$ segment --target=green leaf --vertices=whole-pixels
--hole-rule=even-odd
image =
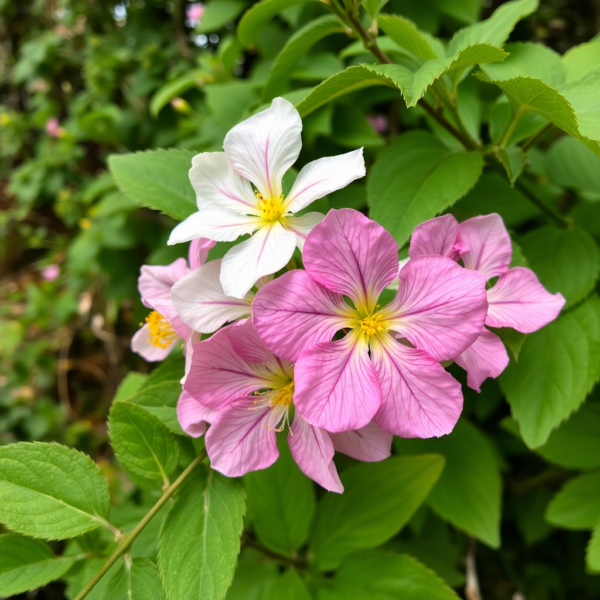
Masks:
[[[140,389],[147,379],[147,375],[135,372],[129,372],[125,377],[119,386],[115,395],[113,402],[117,402],[128,398],[134,394]]]
[[[76,558],[55,556],[52,550],[45,542],[10,533],[0,535],[0,592],[3,597],[11,596],[41,587],[63,576],[75,562]]]
[[[313,598],[306,585],[306,584],[294,569],[288,569],[277,579],[265,600],[313,600]]]
[[[156,565],[151,561],[145,558],[134,558],[130,566],[124,563],[108,582],[104,593],[103,600],[164,600],[165,596]]]
[[[553,525],[569,529],[590,529],[600,524],[600,470],[578,476],[571,480],[553,497],[546,511],[546,519]]]
[[[308,2],[310,0],[261,0],[253,5],[249,10],[245,12],[239,23],[237,31],[239,40],[245,48],[252,45],[267,23],[279,13],[292,6]]]
[[[342,33],[346,30],[337,17],[330,15],[323,15],[307,24],[292,35],[273,63],[262,93],[262,102],[267,102],[287,91],[289,79],[300,61],[308,52],[313,45],[323,38],[335,33]]]
[[[382,15],[378,21],[380,28],[398,45],[404,48],[417,57],[425,61],[439,58],[438,57],[424,34],[420,32],[413,22],[405,18],[398,15]]]
[[[481,0],[434,0],[434,4],[441,12],[450,16],[464,23],[472,23],[478,20],[482,4]]]
[[[232,580],[240,547],[240,537],[243,527],[243,517],[245,510],[245,501],[243,488],[238,481],[227,478],[208,468],[201,468],[178,495],[168,514],[161,530],[159,545],[159,567],[168,598],[172,600],[221,600]]]
[[[504,3],[494,12],[490,18],[460,30],[451,38],[448,48],[448,54],[454,54],[460,50],[477,43],[487,43],[496,46],[502,46],[509,36],[518,21],[536,11],[538,7],[538,0],[518,0]]]
[[[600,404],[587,402],[564,423],[549,435],[548,442],[535,450],[546,460],[552,463],[569,468],[578,469],[589,469],[600,468]]]
[[[427,500],[427,504],[444,519],[494,548],[500,547],[501,487],[501,479],[499,466],[493,448],[487,438],[473,425],[464,419],[460,419],[452,433],[446,436],[424,440],[413,440],[396,438],[394,442],[396,450],[403,454],[418,454],[424,452],[434,452],[443,455],[446,461],[445,468]]]
[[[589,570],[596,573],[600,572],[600,522],[594,529],[586,550],[586,564]]]
[[[539,447],[547,441],[551,431],[579,407],[600,376],[600,362],[596,359],[600,354],[600,299],[594,295],[574,309],[564,314],[541,330],[527,336],[520,354],[518,363],[511,363],[500,377],[500,383],[512,410],[513,416],[519,422],[522,438],[530,448]]]
[[[531,268],[538,276],[541,282],[548,291],[552,293],[560,292],[566,299],[565,309],[576,304],[588,295],[594,287],[600,273],[600,250],[592,237],[586,232],[582,230],[563,230],[547,226],[533,231],[519,239],[519,244]]]
[[[523,150],[517,146],[513,146],[508,148],[499,148],[495,149],[495,154],[502,164],[512,185],[513,185],[522,172],[526,163],[526,156]]]
[[[579,141],[566,135],[553,145],[545,156],[545,170],[552,182],[560,186],[577,191],[587,200],[600,201],[600,158]]]
[[[318,600],[399,600],[455,600],[459,597],[432,571],[410,556],[394,554],[379,550],[368,550],[354,553],[344,559],[339,569],[327,587],[321,587],[318,592]]]
[[[427,496],[443,469],[444,461],[440,455],[423,455],[415,457],[394,457],[379,463],[364,463],[345,470],[340,477],[345,489],[343,495],[327,494],[318,503],[310,539],[310,547],[315,556],[317,567],[322,570],[336,569],[343,557],[355,550],[374,547],[393,537],[405,524]]]
[[[159,88],[154,94],[150,102],[150,112],[153,116],[157,116],[161,109],[174,98],[180,95],[189,89],[202,86],[206,81],[210,81],[214,78],[203,70],[195,69],[184,74],[168,82]],[[206,9],[208,12],[208,7],[219,3],[211,2]]]
[[[263,600],[269,596],[271,590],[277,581],[279,576],[278,565],[273,561],[269,561],[265,560],[265,555],[252,548],[247,547],[242,549],[237,567],[232,584],[225,596],[226,600]]]
[[[600,38],[597,37],[588,42],[576,46],[569,49],[562,57],[562,61],[566,71],[566,81],[569,82],[579,79],[599,66],[600,46]]]
[[[513,359],[517,362],[522,347],[527,335],[508,327],[502,328],[487,327],[492,331],[499,336],[502,341],[509,351]]]
[[[388,0],[361,0],[361,4],[364,6],[371,21],[375,20],[378,16],[383,7],[390,1]]]
[[[300,470],[291,456],[286,439],[280,439],[279,448],[280,454],[279,459],[268,469],[248,473],[244,479],[247,495],[248,513],[256,534],[260,541],[273,550],[290,557],[307,540],[315,504],[314,488],[311,481]]]
[[[108,485],[98,466],[87,456],[75,450],[57,444],[36,442],[32,443],[22,443],[0,446],[0,522],[15,531],[26,535],[52,540],[67,539],[97,528],[105,524],[110,505]]]
[[[567,84],[559,89],[563,94],[572,107],[577,117],[578,127],[580,134],[585,137],[582,141],[598,154],[600,154],[600,146],[598,142],[600,139],[600,67],[584,75],[582,78]],[[595,141],[590,143],[586,138],[590,138]]]
[[[370,171],[367,183],[367,192],[371,217],[390,231],[400,246],[406,242],[418,224],[435,216],[450,206],[469,191],[478,180],[483,167],[481,155],[476,152],[452,152],[431,134],[419,131],[402,135],[383,151]]]
[[[142,407],[147,411],[156,417],[172,432],[182,435],[184,434],[179,423],[176,410],[178,400],[181,393],[181,385],[179,381],[173,380],[146,387],[142,387],[138,393],[127,399],[128,402]]]
[[[238,0],[212,0],[205,5],[205,9],[200,24],[197,28],[199,33],[211,33],[219,30],[228,23],[235,20],[238,16],[246,7],[246,3]]]
[[[182,354],[175,355],[174,351],[170,356],[160,363],[150,374],[144,383],[139,389],[142,390],[161,384],[165,383],[180,382],[183,376],[185,368],[185,361]]]
[[[179,461],[180,449],[176,438],[158,418],[140,406],[126,402],[119,402],[114,404],[109,416],[108,425],[113,448],[119,460],[126,470],[147,479],[160,481],[166,485],[169,481],[169,477],[175,470]]]
[[[342,146],[352,149],[359,147],[372,148],[383,146],[384,142],[383,138],[375,131],[365,115],[358,107],[348,104],[341,104],[335,107],[335,112],[332,121],[332,130],[330,137],[334,142]]]
[[[150,151],[123,155],[111,155],[108,160],[112,174],[119,187],[127,196],[140,205],[160,211],[178,220],[183,220],[196,211],[195,194],[188,178],[188,172],[191,167],[191,160],[194,154],[189,151],[171,149]]]

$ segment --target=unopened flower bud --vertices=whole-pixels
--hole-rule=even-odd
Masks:
[[[192,110],[190,106],[187,101],[180,97],[176,97],[171,100],[171,104],[176,111],[185,114],[189,114]]]

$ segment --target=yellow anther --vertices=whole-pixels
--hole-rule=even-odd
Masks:
[[[277,394],[271,401],[271,406],[282,405],[287,408],[291,404],[293,397],[294,386],[293,382],[292,382],[279,390]]]
[[[161,314],[156,311],[152,311],[145,319],[148,325],[148,329],[150,336],[149,340],[154,346],[165,349],[178,337],[178,335],[170,324]]]
[[[386,326],[381,314],[369,315],[365,318],[360,321],[361,331],[365,334],[370,337],[378,333],[384,333],[388,331],[388,329]]]
[[[258,200],[257,207],[259,209],[261,218],[268,223],[272,223],[280,220],[283,213],[283,195],[276,199],[270,198],[265,198],[256,189],[255,194]]]

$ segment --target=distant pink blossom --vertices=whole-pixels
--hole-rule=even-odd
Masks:
[[[201,3],[193,3],[188,5],[186,11],[186,15],[189,20],[193,22],[198,22],[202,17],[204,13],[205,9],[204,5]]]
[[[428,255],[443,255],[454,261],[461,260],[467,269],[480,272],[489,280],[498,276],[496,284],[486,291],[489,306],[485,324],[491,327],[510,327],[522,333],[531,333],[546,325],[557,317],[565,302],[561,294],[549,294],[541,284],[533,271],[522,267],[509,268],[512,256],[512,244],[501,217],[495,213],[472,218],[459,224],[451,214],[425,221],[415,229],[412,236],[409,253],[411,260]],[[484,379],[498,377],[508,365],[509,359],[503,343],[496,334],[484,328],[475,343],[453,359],[467,371],[469,387],[479,391]]]
[[[52,281],[56,280],[59,276],[61,272],[60,266],[56,264],[51,264],[43,269],[41,272],[41,277],[46,281]]]
[[[335,433],[363,428],[372,420],[389,433],[405,437],[431,437],[450,433],[461,413],[463,399],[460,385],[439,363],[460,354],[479,337],[487,312],[485,276],[463,269],[447,258],[439,256],[427,256],[411,260],[399,271],[397,243],[386,230],[357,211],[345,209],[330,211],[325,220],[315,226],[305,242],[303,258],[306,271],[291,270],[259,290],[253,304],[253,322],[260,336],[271,351],[289,361],[295,361],[295,404],[297,412],[310,424]],[[384,308],[378,304],[380,294],[398,276],[399,282],[396,298]]]
[[[57,138],[64,136],[64,131],[62,127],[60,127],[58,119],[53,117],[47,121],[46,126],[46,131],[49,136]]]
[[[387,117],[379,114],[380,115],[370,115],[366,117],[368,121],[375,131],[382,134],[387,132],[389,125]]]

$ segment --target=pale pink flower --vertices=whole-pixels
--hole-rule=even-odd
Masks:
[[[60,128],[58,119],[53,117],[47,121],[46,126],[46,132],[49,136],[57,138],[61,138],[64,134],[64,130],[61,126]]]
[[[472,218],[459,224],[451,214],[432,219],[419,225],[413,232],[409,253],[411,260],[428,255],[443,255],[455,261],[461,260],[466,268],[480,272],[489,280],[498,276],[497,282],[486,291],[489,306],[485,324],[494,328],[510,327],[522,333],[531,333],[546,325],[557,317],[565,302],[561,294],[549,294],[541,284],[533,271],[522,267],[509,268],[512,255],[512,244],[501,217],[495,213]],[[496,334],[484,328],[479,338],[468,349],[454,357],[455,362],[466,370],[468,385],[477,392],[485,379],[498,377],[508,365],[509,359],[503,343]]]
[[[52,281],[56,280],[59,276],[61,272],[60,266],[56,264],[52,264],[45,267],[41,272],[41,277],[46,281]]]
[[[200,21],[204,13],[205,9],[204,5],[201,3],[193,3],[188,5],[186,9],[186,13],[187,19],[195,23]]]
[[[295,408],[311,425],[335,432],[360,429],[373,420],[391,434],[407,437],[427,437],[445,435],[452,430],[462,410],[462,388],[438,362],[459,355],[479,337],[487,312],[485,277],[463,269],[445,257],[429,256],[411,260],[399,272],[398,249],[393,237],[378,224],[354,210],[329,211],[324,221],[315,227],[306,240],[303,258],[306,271],[290,271],[261,289],[253,302],[253,321],[260,336],[272,352],[289,361],[295,361]],[[379,295],[397,276],[400,280],[396,297],[388,306],[379,307]],[[396,339],[397,334],[406,339],[403,344]],[[340,339],[331,340],[342,332],[346,335]]]
[[[219,241],[233,241],[246,234],[253,234],[250,238],[230,249],[222,261],[220,278],[225,294],[242,299],[259,278],[277,272],[289,262],[296,247],[302,249],[306,237],[313,227],[323,219],[323,214],[313,212],[297,217],[296,213],[318,199],[365,175],[365,167],[361,149],[343,155],[318,159],[306,165],[299,173],[287,197],[283,195],[282,182],[283,176],[298,158],[301,148],[302,121],[298,112],[290,102],[281,98],[275,98],[270,108],[253,116],[234,127],[225,137],[224,152],[202,153],[193,157],[190,179],[196,193],[198,210],[173,230],[168,243],[173,244],[201,237]]]
[[[208,339],[195,345],[189,374],[183,388],[195,402],[199,415],[205,415],[206,410],[218,411],[207,434],[206,447],[213,468],[230,477],[240,476],[250,471],[267,468],[278,459],[276,433],[289,426],[290,432],[287,438],[293,458],[303,472],[329,491],[343,492],[333,459],[335,449],[363,461],[378,461],[390,456],[392,436],[381,430],[374,422],[361,430],[331,435],[321,428],[310,426],[296,410],[293,423],[289,425],[289,413],[294,401],[294,376],[292,363],[278,358],[266,348],[257,334],[250,320],[244,320],[222,329]]]

